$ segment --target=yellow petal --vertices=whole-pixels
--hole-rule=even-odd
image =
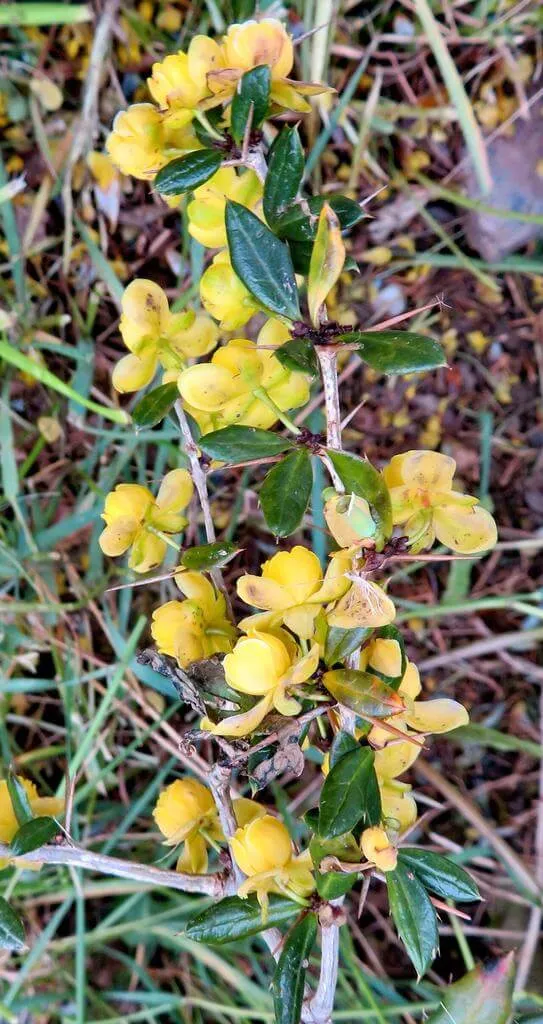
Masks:
[[[179,873],[202,874],[206,873],[208,866],[208,857],[207,846],[204,837],[198,833],[187,837],[185,841],[183,850],[177,862],[176,869]]]
[[[143,573],[147,572],[161,564],[165,556],[167,548],[166,542],[161,538],[142,528],[137,535],[133,543],[129,560],[129,568],[138,573]]]
[[[434,509],[433,516],[433,524],[437,538],[441,543],[455,551],[464,554],[472,554],[490,549],[497,543],[497,528],[494,520],[488,511],[481,506],[477,506],[469,508],[464,507],[446,506]]]
[[[417,806],[414,798],[410,793],[398,789],[393,785],[387,785],[386,783],[380,787],[383,820],[391,819],[400,834],[401,834],[411,827],[417,819]]]
[[[346,551],[340,551],[332,555],[322,585],[309,599],[310,602],[327,603],[337,600],[347,592],[351,584],[351,582],[345,574],[351,569],[352,561],[351,553]]]
[[[189,777],[181,779],[177,779],[162,790],[153,811],[153,817],[157,826],[164,837],[169,840],[175,839],[179,840],[179,833],[181,829],[191,829],[201,818],[214,810],[214,801],[210,790],[198,780]]]
[[[175,657],[183,642],[187,640],[192,644],[197,641],[198,636],[203,630],[203,616],[201,610],[196,603],[187,600],[182,602],[173,600],[166,603],[155,610],[152,617],[151,634],[160,653]],[[198,648],[201,653],[201,641]]]
[[[104,529],[99,538],[99,544],[103,553],[109,557],[116,557],[126,552],[133,542],[139,527],[139,523],[133,518],[127,517],[117,519],[109,526]]]
[[[185,469],[180,468],[173,470],[166,474],[160,486],[156,500],[156,503],[163,512],[178,512],[186,508],[192,498],[194,490],[192,479],[189,472]]]
[[[175,574],[175,581],[180,591],[192,602],[200,607],[206,620],[210,621],[217,610],[218,601],[216,592],[213,585],[201,572],[189,571],[181,569]]]
[[[288,595],[287,605],[297,605],[305,603],[318,589],[322,580],[322,571],[319,559],[312,551],[300,545],[296,545],[290,552],[279,552],[262,565],[262,575],[263,579],[272,581],[281,586]],[[273,607],[273,605],[257,605],[257,607]]]
[[[219,723],[210,727],[211,723],[208,724],[207,730],[215,735],[239,738],[250,735],[256,730],[272,707],[273,699],[273,691],[269,691],[252,709],[246,712],[226,718]]]
[[[228,654],[224,660],[223,665],[227,682],[237,691],[258,696],[266,694],[275,687],[280,676],[289,662],[288,655],[283,645],[272,637],[265,634],[258,636],[241,637],[232,653]],[[272,640],[276,643],[281,650],[275,651]]]
[[[463,705],[451,699],[443,698],[424,701],[415,701],[403,716],[408,726],[420,732],[435,734],[445,733],[469,723],[469,715]]]
[[[413,450],[401,455],[394,456],[389,464],[383,471],[385,481],[389,487],[408,485],[409,487],[432,491],[447,491],[451,489],[456,465],[455,460],[449,457],[433,451],[421,451]]]
[[[202,91],[207,91],[207,75],[212,71],[219,69],[222,65],[222,51],[217,42],[205,35],[196,35],[191,41],[188,50],[188,70],[190,77]]]
[[[289,606],[292,600],[290,593],[280,583],[273,579],[246,574],[238,579],[236,586],[239,597],[248,605],[269,611],[280,611]]]
[[[301,638],[308,639],[313,636],[315,625],[315,620],[319,612],[319,606],[315,604],[307,604],[299,606],[293,607],[287,610],[283,614],[283,623],[294,633]]]
[[[417,744],[407,741],[392,740],[384,747],[375,751],[375,758],[374,765],[379,780],[395,779],[409,769],[421,752],[421,748]],[[397,728],[398,723],[395,719],[393,723]],[[373,729],[370,733],[370,741],[373,735]],[[381,729],[380,732],[383,736],[385,731]]]
[[[238,797],[233,802],[233,807],[234,813],[238,827],[242,828],[258,818],[266,816],[266,809],[256,801],[242,797]]]
[[[117,485],[114,490],[107,495],[102,516],[107,525],[110,525],[118,519],[131,518],[138,522],[142,522],[154,500],[152,494],[146,487],[136,484],[122,484]]]
[[[195,408],[203,411],[212,412],[220,411],[224,404],[242,394],[246,390],[242,381],[233,377],[231,372],[225,368],[208,363],[195,365],[188,368],[181,373],[178,380],[179,390],[183,400]]]
[[[282,679],[282,684],[288,687],[300,685],[308,680],[315,672],[319,663],[319,647],[315,643],[308,653],[293,665]]]
[[[120,330],[126,345],[132,351],[137,352],[138,348],[147,340],[157,341],[166,326],[169,310],[167,298],[161,287],[149,279],[136,279],[129,284],[124,292],[122,300],[122,315],[120,323]]]
[[[376,865],[381,871],[386,872],[394,870],[397,864],[397,850],[390,842],[385,829],[379,826],[374,826],[364,830],[361,836],[360,843],[362,851],[367,860]]]
[[[371,672],[373,670],[389,677],[397,677],[401,674],[402,654],[399,643],[395,639],[377,638],[364,647],[360,657],[360,669]]]
[[[152,380],[155,374],[158,362],[156,355],[153,351],[149,356],[140,357],[131,353],[121,358],[113,369],[112,378],[112,384],[116,391],[122,394],[135,392],[147,386]]]
[[[328,615],[328,621],[330,625],[343,628],[364,627],[378,627],[390,624],[395,618],[396,610],[392,601],[377,584],[361,578],[354,582],[332,611]]]

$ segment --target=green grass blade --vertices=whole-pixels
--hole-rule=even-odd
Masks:
[[[16,3],[0,6],[0,26],[45,26],[57,24],[75,24],[92,20],[92,12],[89,5],[85,4],[77,5],[68,5],[58,2],[51,2],[35,3]]]

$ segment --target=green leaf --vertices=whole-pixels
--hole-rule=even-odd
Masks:
[[[329,204],[325,202],[320,213],[317,232],[313,247],[308,274],[307,289],[307,300],[311,321],[315,327],[320,327],[323,305],[330,292],[337,282],[343,268],[345,257],[345,245],[343,241],[339,219]]]
[[[266,522],[271,531],[278,537],[286,537],[298,529],[303,519],[311,494],[313,475],[310,457],[304,448],[290,453],[267,474],[260,491],[260,501]]]
[[[232,0],[232,22],[239,23],[251,19],[255,13],[256,5],[256,0]]]
[[[221,541],[193,547],[183,552],[179,563],[185,568],[192,571],[207,571],[214,568],[222,568],[231,561],[234,556],[238,553],[239,549],[235,544],[225,541]]]
[[[422,977],[437,954],[439,947],[439,940],[435,910],[424,888],[417,878],[399,863],[395,870],[386,873],[386,878],[390,909],[397,931],[416,970],[418,977]]]
[[[152,427],[162,421],[179,397],[179,393],[176,382],[171,382],[159,386],[150,391],[137,403],[132,412],[133,419],[138,428]]]
[[[341,836],[335,837],[331,839],[326,839],[317,834],[314,835],[310,841],[309,848],[313,863],[318,869],[324,858],[333,856],[342,861],[353,863],[360,863],[360,848],[353,835],[349,832]]]
[[[481,898],[477,885],[468,873],[448,858],[433,852],[415,848],[403,848],[399,853],[399,862],[409,871],[413,873],[424,886],[445,899],[450,899],[460,902],[470,902]]]
[[[4,898],[0,896],[0,947],[15,952],[20,952],[25,949],[26,944],[23,924],[18,916]]]
[[[290,370],[303,372],[309,374],[314,377],[318,372],[318,361],[313,344],[309,338],[301,338],[288,341],[275,351],[275,356],[283,366]]]
[[[240,204],[230,201],[226,205],[226,229],[232,266],[236,274],[255,298],[267,310],[292,321],[300,318],[299,300],[291,256],[286,244],[279,240],[257,216]]]
[[[358,750],[360,745],[355,737],[344,731],[339,731],[334,738],[330,748],[330,767],[332,767],[344,756],[354,750]]]
[[[393,527],[390,494],[381,474],[375,469],[369,461],[352,454],[328,449],[327,453],[348,493],[353,493],[363,498],[368,502],[372,516],[377,525],[381,542],[391,535]]]
[[[326,778],[321,792],[319,816],[319,837],[332,838],[351,831],[361,821],[369,825],[378,824],[381,816],[381,804],[379,788],[374,767],[374,752],[368,747],[358,747],[340,758],[332,768]]]
[[[350,890],[357,880],[357,872],[330,871],[325,873],[316,872],[315,876],[317,892],[322,899],[329,900],[336,899],[345,894]]]
[[[231,112],[231,134],[239,146],[243,141],[252,105],[251,131],[257,130],[265,119],[268,111],[271,80],[271,73],[269,65],[265,64],[253,68],[243,74],[232,99]]]
[[[477,966],[460,980],[440,992],[441,1000],[441,1008],[432,1015],[426,1024],[485,1024],[509,1024],[513,1013],[513,989],[515,973],[514,955],[511,953],[489,964]]]
[[[389,686],[374,676],[367,673],[352,669],[338,669],[327,672],[323,675],[322,682],[325,687],[339,703],[343,704],[362,717],[370,715],[377,718],[386,718],[404,710],[405,706],[401,697]]]
[[[329,627],[326,637],[324,659],[327,665],[331,666],[339,662],[343,662],[346,658],[360,647],[372,633],[372,627],[357,627],[350,629],[339,627]]]
[[[21,826],[32,819],[34,817],[26,790],[19,778],[11,769],[8,773],[6,780],[8,792],[17,822]]]
[[[256,934],[266,928],[279,925],[299,914],[300,906],[293,901],[281,896],[270,895],[268,921],[262,919],[262,910],[255,895],[251,895],[245,900],[236,896],[226,897],[189,920],[185,930],[185,935],[191,939],[213,945],[220,945]]]
[[[59,826],[55,820],[49,816],[38,816],[24,823],[19,829],[11,841],[10,848],[14,856],[22,855],[30,852],[49,842],[59,832]]]
[[[453,730],[448,734],[448,738],[465,745],[481,745],[499,751],[520,751],[538,759],[543,758],[543,745],[530,740],[524,739],[478,723],[471,723]]]
[[[182,157],[172,160],[159,171],[154,180],[154,186],[160,195],[171,197],[178,196],[195,189],[204,184],[220,167],[224,155],[220,150],[202,149],[190,153]]]
[[[328,203],[337,216],[343,231],[349,229],[366,216],[361,207],[354,201],[344,196],[315,196],[304,202],[304,208],[299,204],[294,205],[281,216],[274,226],[280,235],[298,242],[313,241],[317,232],[318,217],[324,204]],[[309,208],[311,216],[306,215]]]
[[[270,431],[258,428],[233,425],[203,435],[198,442],[200,448],[208,455],[223,462],[232,463],[247,461],[275,456],[291,448],[293,444],[290,440]]]
[[[304,165],[304,153],[301,145],[297,126],[293,127],[285,126],[275,140],[270,150],[268,162],[268,171],[264,187],[263,204],[264,214],[269,225],[273,228],[291,203],[296,199],[303,175]]]
[[[400,374],[425,371],[447,365],[445,354],[440,345],[432,339],[415,333],[403,331],[376,331],[372,332],[351,332],[338,337],[338,343],[357,343],[358,352],[362,359],[376,371],[385,374]]]
[[[317,922],[315,914],[306,914],[295,926],[286,937],[274,975],[272,985],[276,1024],[299,1024],[302,1008],[307,962],[316,940],[317,932]]]

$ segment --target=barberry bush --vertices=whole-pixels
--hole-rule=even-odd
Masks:
[[[107,557],[125,559],[140,583],[159,574],[169,547],[179,552],[169,600],[151,613],[152,646],[139,657],[171,680],[182,700],[189,730],[180,742],[191,770],[162,789],[153,816],[165,844],[177,852],[176,872],[88,855],[94,868],[212,896],[209,906],[189,921],[186,934],[199,943],[222,944],[260,933],[276,962],[273,987],[277,1024],[327,1024],[333,1010],[345,897],[361,880],[364,899],[371,881],[386,887],[392,920],[420,979],[438,952],[437,913],[479,898],[476,884],[455,862],[410,842],[418,818],[417,795],[404,777],[434,736],[467,724],[467,710],[452,698],[427,698],[415,663],[409,660],[386,579],[392,566],[424,557],[435,543],[461,557],[486,552],[496,543],[496,528],[490,513],[455,483],[455,460],[433,451],[406,451],[379,468],[358,452],[343,450],[340,366],[353,351],[377,374],[430,373],[447,362],[435,340],[406,330],[372,329],[332,316],[338,289],[356,268],[346,251],[346,237],[365,212],[347,196],[311,192],[304,144],[311,97],[327,97],[329,86],[296,79],[293,40],[280,20],[265,18],[232,24],[219,40],[197,34],[187,48],[154,65],[147,85],[152,102],[138,103],[117,114],[105,148],[119,171],[143,180],[167,203],[178,208],[192,237],[208,251],[196,309],[182,295],[172,306],[156,281],[134,279],[123,293],[120,332],[127,351],[112,372],[118,394],[138,393],[126,431],[153,427],[171,412],[180,426],[179,466],[167,473],[155,492],[130,481],[119,482],[105,500],[100,546]],[[239,575],[235,593],[225,586],[222,569],[240,555],[234,544],[217,538],[207,478],[246,464],[257,474],[261,513],[276,549],[256,572]],[[69,844],[53,843],[61,804],[39,796],[32,785],[14,775],[0,785],[0,836],[16,865],[85,862],[85,852]],[[305,844],[300,849],[270,794],[304,772],[308,761],[319,766],[314,807],[305,814]],[[325,558],[303,542],[311,496],[324,473],[324,516],[331,549]],[[21,923],[3,900],[1,926],[15,949],[23,943]],[[191,548],[182,542],[188,518],[200,515],[208,543]],[[326,418],[326,433],[313,433],[305,424],[322,391]],[[308,960],[318,951],[321,973],[307,975]],[[451,994],[451,1008],[470,996],[469,989]]]

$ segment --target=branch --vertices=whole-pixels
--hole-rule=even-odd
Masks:
[[[0,859],[16,860],[18,865],[25,862],[76,867],[127,879],[149,885],[158,886],[189,892],[206,894],[218,899],[235,891],[232,880],[219,874],[193,875],[135,863],[118,858],[97,853],[67,844],[47,845],[38,848],[26,854],[13,857],[13,852],[8,845],[0,844]]]
[[[318,986],[314,995],[307,1003],[301,1018],[308,1024],[329,1024],[333,1008],[338,977],[339,961],[339,923],[334,922],[322,928],[321,935],[321,966]]]
[[[213,796],[224,835],[228,842],[236,890],[245,878],[237,865],[231,849],[230,840],[237,828],[237,824],[230,792],[231,774],[230,768],[216,763],[210,772],[206,780]]]
[[[341,450],[341,418],[339,400],[337,372],[337,351],[332,347],[321,347],[317,346],[316,350],[320,365],[323,383],[327,429],[327,444],[329,448]]]

